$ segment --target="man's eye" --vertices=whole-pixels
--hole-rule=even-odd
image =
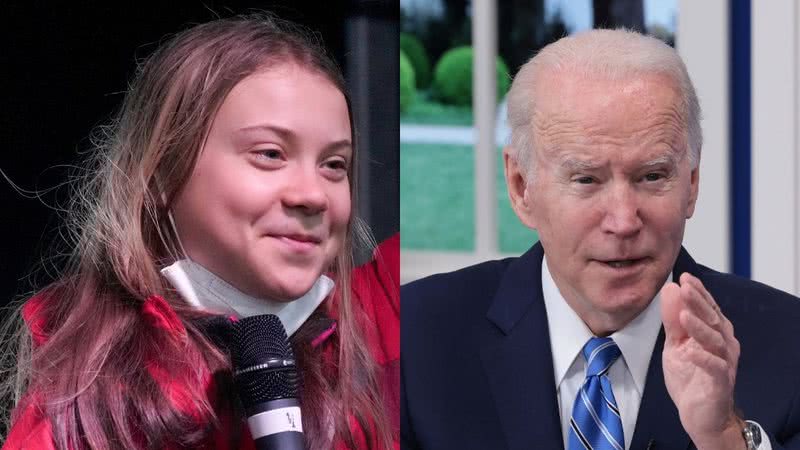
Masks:
[[[644,176],[645,181],[651,182],[658,181],[664,178],[663,174],[657,173],[649,173]]]
[[[591,177],[587,176],[583,176],[575,179],[574,181],[578,183],[578,184],[582,184],[586,185],[594,183],[596,181]]]

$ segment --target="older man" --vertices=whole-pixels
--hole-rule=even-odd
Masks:
[[[800,335],[795,331],[800,315],[800,305],[794,297],[754,282],[715,272],[694,262],[681,246],[686,218],[692,217],[698,193],[701,138],[698,101],[685,67],[673,49],[652,38],[625,31],[598,30],[567,37],[545,48],[519,71],[509,95],[510,146],[504,150],[505,172],[511,203],[522,223],[539,231],[540,241],[522,257],[490,262],[414,282],[402,288],[402,417],[403,449],[688,449],[715,450],[800,448]]]

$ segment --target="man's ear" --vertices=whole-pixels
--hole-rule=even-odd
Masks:
[[[694,212],[699,193],[699,164],[698,167],[692,170],[690,176],[690,193],[687,205],[686,214],[687,219],[691,218]]]
[[[504,173],[511,206],[514,211],[523,224],[530,228],[536,228],[533,213],[533,200],[530,194],[527,172],[529,168],[520,167],[517,159],[513,155],[515,151],[512,147],[506,146],[503,150]]]

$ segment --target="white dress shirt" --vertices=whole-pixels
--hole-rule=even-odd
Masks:
[[[547,317],[564,446],[568,449],[568,430],[574,401],[585,380],[586,361],[581,351],[586,342],[594,336],[588,327],[564,299],[550,274],[545,256],[542,266],[542,287]],[[621,355],[607,372],[620,413],[626,450],[630,448],[652,354],[662,324],[660,313],[660,294],[656,296],[643,312],[623,328],[610,336],[620,349]],[[772,450],[769,440],[762,428],[762,442],[757,450]]]

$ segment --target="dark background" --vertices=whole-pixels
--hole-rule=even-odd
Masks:
[[[398,20],[399,10],[397,0],[283,1],[169,1],[153,2],[65,1],[14,1],[1,5],[0,49],[0,170],[8,177],[0,180],[0,307],[51,280],[41,261],[51,257],[59,218],[51,206],[65,201],[66,189],[47,190],[65,182],[66,166],[78,161],[80,151],[89,148],[90,129],[106,122],[122,100],[128,82],[135,72],[136,62],[150,54],[164,37],[194,24],[253,10],[268,10],[318,30],[345,73],[353,99],[361,154],[359,213],[370,224],[378,241],[399,230]],[[28,197],[12,187],[12,183],[23,190],[43,192],[40,199]]]

